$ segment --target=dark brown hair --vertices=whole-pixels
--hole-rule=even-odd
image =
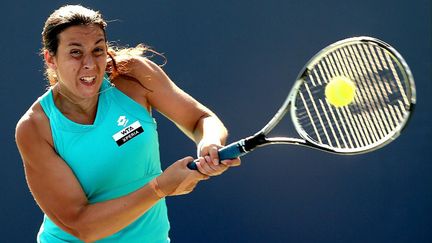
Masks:
[[[54,11],[48,18],[45,23],[42,34],[42,41],[43,47],[41,51],[42,56],[45,51],[49,51],[52,56],[56,55],[59,43],[59,34],[67,28],[72,26],[83,25],[98,25],[103,31],[106,40],[107,42],[106,33],[106,29],[107,23],[99,12],[79,5],[66,5]],[[108,65],[111,78],[113,78],[117,76],[123,67],[117,67],[114,57],[118,55],[143,55],[148,51],[154,54],[162,55],[148,48],[147,46],[140,44],[133,48],[122,48],[111,46],[107,43],[108,52],[107,53],[111,60]],[[45,69],[45,74],[51,86],[57,83],[55,72],[46,66]]]
[[[107,25],[102,16],[99,12],[83,7],[79,5],[66,5],[56,10],[50,15],[46,21],[42,34],[42,41],[44,50],[48,50],[51,54],[55,55],[57,52],[58,45],[59,40],[58,36],[62,31],[71,26],[82,25],[90,25],[94,24],[98,25],[102,29],[105,35],[105,29]],[[106,40],[106,34],[105,37]]]

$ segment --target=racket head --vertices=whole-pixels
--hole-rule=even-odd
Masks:
[[[354,154],[368,152],[379,148],[394,140],[400,133],[407,123],[416,103],[416,96],[414,80],[408,65],[399,53],[388,44],[375,38],[367,37],[354,37],[337,42],[325,48],[311,58],[300,73],[285,103],[279,112],[287,111],[289,106],[293,123],[300,136],[305,140],[305,144],[335,153]],[[325,88],[332,79],[340,76],[349,78],[355,85],[355,94],[352,102],[341,107],[337,107],[331,104],[325,94]]]

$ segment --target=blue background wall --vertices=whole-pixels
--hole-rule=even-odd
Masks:
[[[183,1],[153,0],[149,1],[81,1],[82,5],[101,10],[107,20],[117,20],[110,23],[108,29],[109,39],[123,45],[143,42],[164,53],[168,59],[165,70],[178,85],[216,112],[230,130],[230,141],[249,135],[266,123],[284,99],[298,72],[309,58],[326,45],[347,37],[365,35],[377,37],[393,45],[403,55],[410,66],[416,80],[418,101],[414,117],[401,137],[386,147],[370,154],[351,156],[338,156],[295,146],[269,147],[244,157],[242,167],[233,169],[222,176],[203,182],[191,195],[168,198],[172,227],[171,238],[176,242],[432,242],[432,170],[430,137],[432,136],[430,99],[432,75],[431,70],[431,0],[379,0],[329,1],[291,0]],[[40,35],[45,19],[53,10],[66,3],[62,0],[50,5],[45,1],[11,1],[2,4],[0,74],[1,143],[0,226],[1,242],[33,242],[43,215],[33,200],[26,185],[21,162],[14,143],[14,128],[17,120],[39,95],[43,93],[46,83],[43,78],[43,62],[37,53],[40,47]],[[163,167],[182,157],[195,154],[194,144],[185,138],[172,123],[156,113],[159,126]]]

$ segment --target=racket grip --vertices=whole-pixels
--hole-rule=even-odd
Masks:
[[[244,144],[244,140],[241,140],[226,146],[218,150],[218,154],[219,158],[220,161],[228,159],[232,159],[238,157],[239,157],[247,153],[243,148]],[[192,170],[196,170],[198,169],[196,163],[199,162],[199,159],[195,159],[194,161],[187,164],[187,167]]]

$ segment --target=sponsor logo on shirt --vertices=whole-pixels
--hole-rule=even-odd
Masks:
[[[127,116],[120,116],[117,121],[118,126],[123,126],[124,128],[127,124],[129,120],[125,117]]]
[[[139,121],[135,121],[134,123],[118,132],[112,136],[117,145],[120,146],[124,144],[132,139],[138,135],[144,132],[144,130],[141,125]],[[127,123],[127,119],[125,118],[126,119],[126,123]]]

